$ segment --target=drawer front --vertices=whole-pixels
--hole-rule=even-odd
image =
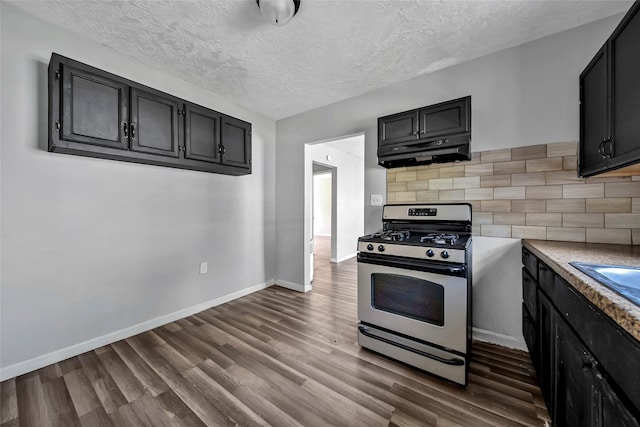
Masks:
[[[543,262],[539,262],[538,269],[538,283],[540,287],[552,301],[555,301],[554,279],[555,275],[554,271],[545,264]]]
[[[537,283],[524,267],[522,273],[523,297],[524,306],[526,307],[534,322],[537,322],[537,304]]]
[[[525,248],[523,246],[522,251],[522,262],[527,271],[530,273],[534,280],[538,280],[538,258]]]

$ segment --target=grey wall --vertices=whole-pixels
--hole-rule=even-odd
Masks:
[[[277,248],[278,278],[298,283],[303,276],[303,219],[301,207],[303,202],[303,143],[359,132],[365,133],[365,194],[386,194],[386,172],[376,164],[377,117],[468,95],[472,95],[472,151],[479,151],[578,139],[578,76],[621,19],[618,15],[394,85],[277,122],[276,174],[277,228],[279,238]],[[381,208],[365,207],[365,232],[374,231],[380,227]],[[479,328],[505,329],[488,317],[500,315],[476,310]],[[499,294],[503,288],[517,285],[504,278],[490,291]],[[509,302],[509,310],[519,310],[519,303],[514,296]],[[360,78],[367,78],[365,68]]]
[[[101,343],[100,337],[117,336],[118,331],[144,326],[179,311],[229,297],[271,283],[275,277],[275,123],[177,78],[31,17],[1,3],[1,266],[1,364],[3,376],[50,363],[57,357]],[[253,175],[235,177],[50,153],[46,152],[47,66],[53,51],[253,123]],[[199,275],[199,263],[208,261],[209,274]]]

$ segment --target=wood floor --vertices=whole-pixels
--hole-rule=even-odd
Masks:
[[[312,292],[302,294],[275,286],[147,332],[1,383],[0,426],[213,426],[224,425],[323,426],[332,425],[355,426],[499,426],[544,425],[549,419],[527,354],[480,342],[474,342],[469,385],[464,389],[358,347],[356,335],[356,261],[352,259],[336,265],[328,262],[327,239],[316,239],[316,269]]]

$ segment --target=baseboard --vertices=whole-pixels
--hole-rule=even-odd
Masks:
[[[345,261],[354,257],[358,254],[357,253],[353,253],[339,258],[330,258],[330,262],[333,263],[339,263]]]
[[[266,282],[247,288],[159,317],[95,338],[46,354],[2,368],[0,368],[0,381],[12,378],[84,353],[163,325],[189,316],[205,310],[274,285],[275,281],[273,279]]]
[[[500,345],[506,347],[519,350],[528,351],[526,344],[523,339],[518,338],[474,327],[472,331],[473,338],[479,341],[487,342]]]
[[[303,285],[278,279],[275,284],[282,287],[296,291],[301,292],[306,292],[311,291],[312,287],[311,285]]]

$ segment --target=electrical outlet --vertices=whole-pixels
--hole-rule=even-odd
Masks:
[[[383,204],[383,195],[377,194],[371,194],[370,197],[370,206],[375,207],[382,206]]]
[[[208,271],[208,263],[206,262],[201,262],[200,265],[200,274],[206,274]]]

